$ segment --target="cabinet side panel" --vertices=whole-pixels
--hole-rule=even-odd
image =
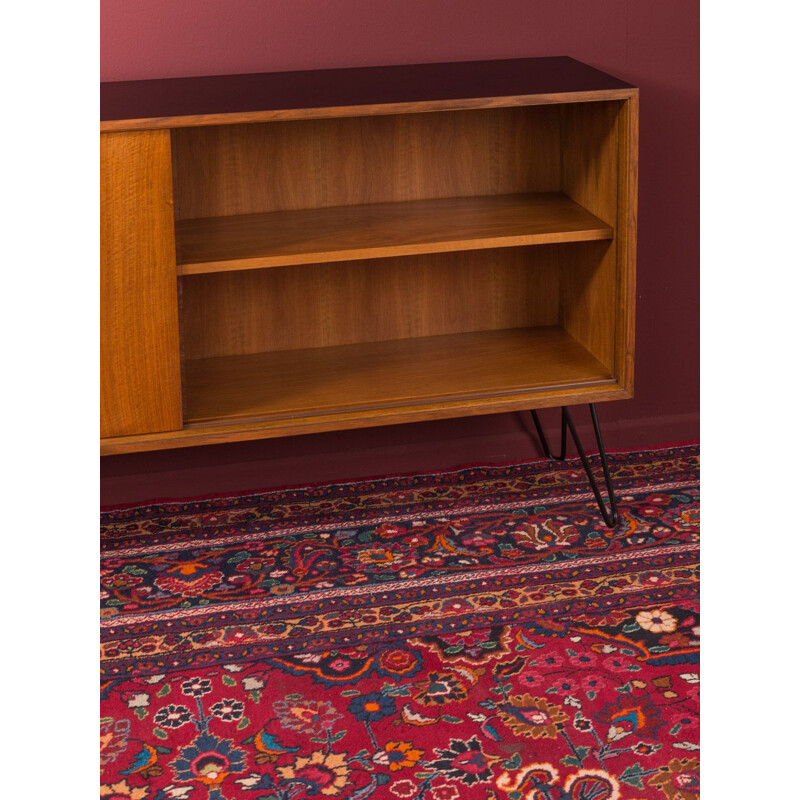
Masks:
[[[180,429],[182,425],[177,286],[169,131],[107,133],[101,135],[101,437],[120,436]]]
[[[562,172],[564,193],[612,227],[616,233],[613,241],[596,243],[590,248],[565,250],[562,278],[562,316],[564,329],[616,375],[619,368],[617,361],[617,335],[619,292],[619,269],[618,260],[620,225],[618,217],[619,145],[619,124],[620,102],[573,104],[562,107]]]
[[[638,164],[639,98],[638,93],[629,100],[622,103],[620,116],[619,167],[619,199],[617,241],[619,268],[619,301],[617,331],[617,363],[618,383],[633,395],[635,338],[636,257],[638,205]]]

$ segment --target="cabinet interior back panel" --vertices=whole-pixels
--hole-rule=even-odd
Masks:
[[[182,327],[185,358],[190,359],[442,335],[476,331],[552,325],[559,324],[559,245],[542,246],[427,255],[189,276],[182,278]]]
[[[177,219],[190,219],[276,211],[410,200],[561,190],[560,116],[558,107],[538,106],[380,116],[186,128],[173,130],[174,176]]]

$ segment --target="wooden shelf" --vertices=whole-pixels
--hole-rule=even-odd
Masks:
[[[559,327],[498,330],[300,350],[293,350],[192,360],[186,362],[187,425],[248,419],[291,419],[298,416],[343,414],[357,410],[403,406],[466,398],[496,398],[503,395],[611,382],[612,374],[582,346]]]
[[[383,203],[185,220],[177,223],[179,273],[183,275],[397,256],[528,245],[613,239],[613,229],[564,195],[552,192]]]

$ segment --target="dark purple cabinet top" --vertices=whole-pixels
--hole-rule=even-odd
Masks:
[[[629,90],[634,86],[568,57],[535,58],[354,68],[113,82],[101,83],[101,121],[134,120],[173,117],[255,113],[296,109],[339,108],[384,104],[429,103],[474,99]]]

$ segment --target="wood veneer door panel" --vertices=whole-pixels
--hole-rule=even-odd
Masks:
[[[182,427],[182,411],[177,286],[169,131],[101,133],[101,438],[176,430]]]

